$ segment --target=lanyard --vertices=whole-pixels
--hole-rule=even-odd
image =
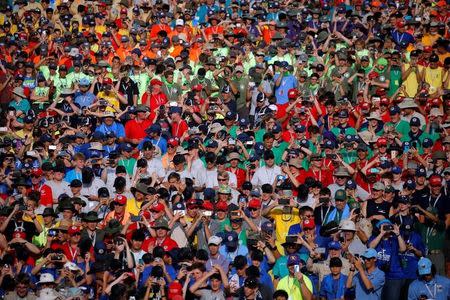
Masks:
[[[69,248],[70,255],[71,253],[72,260],[75,260],[77,256],[78,250],[78,249],[77,247],[75,251],[73,251],[71,246],[69,245],[68,249]]]
[[[322,174],[321,170],[318,171],[319,173],[318,179],[317,176],[316,172],[313,170],[312,169],[313,174],[316,179],[321,182],[322,180]]]
[[[437,203],[439,200],[441,196],[441,194],[439,194],[439,197],[438,195],[436,199],[433,204],[432,206],[431,203],[431,194],[429,197],[429,205],[433,207],[434,208],[435,208]]]
[[[437,290],[437,285],[435,282],[433,286],[434,292],[432,293],[430,288],[429,288],[428,284],[425,283],[425,286],[427,290],[431,296],[431,299],[435,299],[436,294]]]
[[[323,211],[321,208],[321,220],[323,224],[323,221],[325,221],[331,208],[331,206],[328,206],[328,208],[325,214],[325,216],[323,215]]]
[[[404,33],[403,33],[399,36],[398,30],[396,33],[397,41],[399,44],[400,44],[403,39],[404,35]]]

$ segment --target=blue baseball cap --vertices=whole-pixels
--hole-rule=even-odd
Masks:
[[[272,222],[268,221],[264,222],[261,226],[261,230],[267,233],[273,233],[274,229],[274,224]]]
[[[247,127],[249,124],[249,120],[245,118],[241,118],[239,121],[239,126],[242,127]]]
[[[224,235],[223,241],[227,248],[235,248],[239,245],[238,244],[239,241],[237,233],[234,231],[229,231],[231,232],[226,232]]]
[[[368,248],[361,256],[365,258],[375,258],[379,255],[378,254],[376,250],[372,248]]]
[[[346,188],[351,189],[356,189],[357,187],[357,185],[355,181],[351,179],[349,179],[348,181],[347,179],[346,186],[345,184]]]
[[[376,225],[377,228],[381,228],[381,226],[385,224],[392,225],[392,222],[388,219],[385,219],[378,221]]]
[[[402,169],[400,167],[396,166],[394,166],[391,171],[392,171],[393,174],[400,174],[402,173]]]
[[[277,134],[281,132],[282,130],[281,125],[277,123],[273,126],[272,131],[273,134]]]
[[[300,264],[300,260],[299,256],[295,254],[292,254],[288,256],[287,266],[288,264],[288,266],[293,265],[298,265]]]
[[[206,188],[203,193],[203,195],[205,200],[210,200],[215,198],[216,193],[214,189],[210,188]]]
[[[328,140],[323,144],[323,148],[333,149],[335,148],[335,144],[330,140]]]
[[[341,244],[337,241],[332,241],[328,243],[328,250],[332,249],[333,250],[338,250],[342,249]]]
[[[410,190],[414,190],[416,188],[416,184],[413,180],[409,179],[404,183],[403,187],[408,189]]]
[[[90,80],[87,78],[81,78],[79,82],[79,85],[82,86],[89,86],[90,84]]]
[[[397,106],[392,106],[389,110],[389,114],[392,115],[399,114],[401,111],[399,107]]]
[[[348,111],[346,110],[341,110],[338,114],[338,118],[348,118],[349,116]]]
[[[426,177],[427,172],[426,171],[424,168],[418,168],[415,173],[416,177]]]
[[[156,124],[153,124],[144,131],[148,134],[153,133],[160,133],[161,131],[161,125],[160,127],[159,123],[154,123]]]
[[[214,148],[218,147],[218,142],[214,140],[209,140],[207,144],[206,143],[206,147],[210,148]]]
[[[414,126],[418,127],[422,124],[421,123],[419,119],[420,118],[414,117],[412,118],[411,118],[410,122],[410,126]]]
[[[294,131],[298,133],[302,133],[306,132],[306,127],[303,125],[296,125],[294,129]]]
[[[133,149],[132,145],[129,143],[124,143],[121,148],[122,150],[127,152],[131,152]]]
[[[305,148],[309,148],[310,144],[308,140],[304,139],[303,138],[300,142],[300,145]]]
[[[432,264],[431,260],[427,258],[423,257],[418,261],[418,271],[419,275],[426,275],[431,274]]]
[[[433,146],[433,141],[429,138],[424,138],[422,142],[422,146],[425,148],[428,148]]]

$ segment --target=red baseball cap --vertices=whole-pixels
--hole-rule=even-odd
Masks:
[[[170,138],[167,143],[170,145],[175,147],[179,145],[179,144],[178,140],[174,138]]]
[[[382,137],[380,139],[379,137],[376,143],[377,146],[383,146],[387,145],[387,141],[386,138]]]
[[[367,102],[365,102],[361,104],[361,109],[362,111],[366,111],[370,110],[370,104]]]
[[[108,77],[107,77],[103,79],[103,84],[105,84],[112,85],[113,83],[112,79]]]
[[[429,178],[429,182],[430,186],[441,186],[442,184],[442,178],[438,175],[433,175]]]
[[[151,206],[150,210],[154,212],[160,212],[164,210],[164,205],[161,203],[155,203]]]
[[[151,214],[150,213],[150,212],[146,210],[147,211],[143,211],[141,214],[142,217],[146,219],[150,219]]]
[[[127,199],[126,196],[122,195],[116,195],[115,199],[114,197],[114,202],[118,203],[120,205],[125,205],[127,203]]]
[[[197,207],[198,207],[198,201],[195,199],[192,198],[186,201],[186,207],[190,208]]]
[[[163,84],[160,80],[156,79],[152,79],[150,82],[151,87],[152,86],[157,85],[162,86]]]
[[[194,85],[192,88],[193,91],[201,91],[203,88],[204,87],[200,84],[196,84],[198,85]]]
[[[203,204],[203,209],[211,211],[215,210],[214,209],[214,208],[213,204],[209,201],[204,201]]]
[[[383,97],[382,99],[381,97],[380,104],[383,105],[389,105],[390,103],[389,99],[387,97]]]
[[[288,92],[288,98],[291,99],[296,99],[298,97],[299,93],[297,89],[289,89]]]
[[[250,208],[254,208],[258,209],[261,208],[261,200],[256,198],[251,199],[248,203],[248,207]]]
[[[43,173],[42,169],[38,168],[34,168],[33,170],[32,168],[31,175],[34,176],[42,176],[43,174]]]
[[[176,296],[182,296],[183,290],[183,286],[178,282],[174,281],[169,285],[168,290],[168,297],[169,299],[173,299]]]
[[[122,14],[127,14],[128,12],[129,11],[125,8],[122,8],[120,12]]]
[[[304,220],[302,225],[303,229],[311,229],[315,228],[315,223],[313,219],[308,219]]]
[[[219,210],[225,211],[228,210],[228,205],[226,201],[220,201],[216,203],[216,209]]]
[[[70,228],[69,226],[68,233],[70,235],[72,235],[76,233],[80,233],[81,230],[80,227],[76,226],[71,226]]]

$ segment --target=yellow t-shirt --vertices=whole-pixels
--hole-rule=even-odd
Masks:
[[[431,94],[435,93],[438,89],[442,87],[443,77],[443,71],[442,67],[438,67],[435,69],[431,69],[430,67],[426,67],[424,73],[424,81],[430,85],[429,93]]]
[[[115,108],[117,109],[121,108],[119,106],[119,101],[117,97],[116,97],[114,93],[107,93],[103,91],[102,91],[98,93],[97,98],[99,99],[103,99],[105,100]],[[108,106],[105,111],[109,111],[114,112],[116,111],[112,108]]]
[[[141,205],[142,207],[142,202],[138,202],[134,199],[136,198],[128,198],[127,201],[126,207],[125,211],[133,215],[138,216],[140,211]]]
[[[293,208],[291,214],[284,214],[282,208],[276,207],[270,213],[270,218],[274,219],[275,225],[276,240],[280,242],[280,244],[285,242],[286,236],[289,230],[290,226],[300,223],[299,211],[297,208]]]
[[[287,275],[280,280],[277,287],[278,290],[282,290],[286,291],[289,295],[289,299],[300,300],[304,299],[303,298],[301,293],[300,284],[297,279],[294,278]],[[312,293],[313,289],[311,280],[305,275],[303,273],[303,279],[304,283],[308,289]]]
[[[405,86],[406,91],[406,95],[401,94],[403,95],[401,96],[410,97],[415,97],[418,91],[419,86],[419,82],[416,73],[413,72],[409,74],[407,78],[403,81],[402,86]],[[411,65],[406,63],[404,64],[405,68],[405,71],[409,70],[410,66]],[[417,72],[421,72],[419,68]]]

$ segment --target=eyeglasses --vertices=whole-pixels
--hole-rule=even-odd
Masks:
[[[218,178],[218,181],[223,182],[223,181],[227,181],[229,179],[223,178]]]
[[[248,208],[249,211],[257,211],[260,209],[256,208]]]
[[[79,236],[82,234],[79,232],[75,232],[77,233],[73,233],[73,236]]]

